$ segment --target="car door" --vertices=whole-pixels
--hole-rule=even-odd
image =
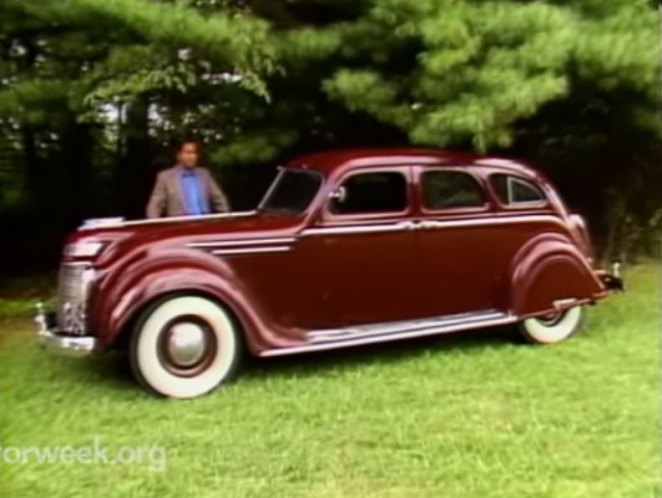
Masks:
[[[381,323],[415,318],[417,299],[414,253],[415,242],[411,219],[411,170],[407,167],[361,169],[344,174],[336,183],[332,193],[322,206],[317,222],[304,232],[297,249],[307,263],[307,272],[320,298],[322,311],[317,326],[321,328],[335,328],[356,325]]]
[[[499,250],[498,228],[480,221],[488,221],[494,214],[482,179],[466,168],[454,167],[416,167],[415,171],[420,208],[416,233],[416,247],[421,305],[426,316],[437,316],[488,310],[497,307],[499,284],[498,279],[502,256]]]

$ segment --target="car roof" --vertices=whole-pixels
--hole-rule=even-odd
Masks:
[[[411,163],[422,166],[438,166],[443,163],[455,166],[482,166],[522,173],[528,176],[536,175],[531,169],[515,160],[506,157],[486,156],[473,153],[449,151],[430,148],[365,148],[363,149],[344,149],[319,152],[300,156],[289,163],[287,167],[304,169],[317,171],[328,176],[338,170],[349,166],[353,169],[365,167],[396,165]]]

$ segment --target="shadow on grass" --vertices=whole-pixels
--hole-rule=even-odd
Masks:
[[[406,340],[312,353],[270,358],[255,358],[247,355],[237,377],[237,385],[247,382],[261,382],[268,378],[284,378],[318,376],[323,376],[327,373],[357,369],[373,364],[395,363],[414,359],[431,353],[440,355],[461,351],[470,351],[493,347],[505,347],[519,339],[515,327],[501,327],[411,340]],[[110,352],[102,355],[77,360],[71,359],[52,359],[58,363],[57,369],[61,378],[69,378],[77,383],[124,393],[126,396],[133,397],[139,392],[130,367],[128,356],[125,352]]]

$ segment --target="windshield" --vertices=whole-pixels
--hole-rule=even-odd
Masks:
[[[304,170],[284,169],[277,177],[274,184],[267,194],[261,205],[261,210],[264,211],[291,214],[300,214],[305,212],[317,193],[322,183],[322,178],[319,173]]]

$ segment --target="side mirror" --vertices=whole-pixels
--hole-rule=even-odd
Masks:
[[[338,203],[341,204],[345,202],[347,198],[347,190],[344,186],[340,186],[329,194],[329,198],[334,200]]]

